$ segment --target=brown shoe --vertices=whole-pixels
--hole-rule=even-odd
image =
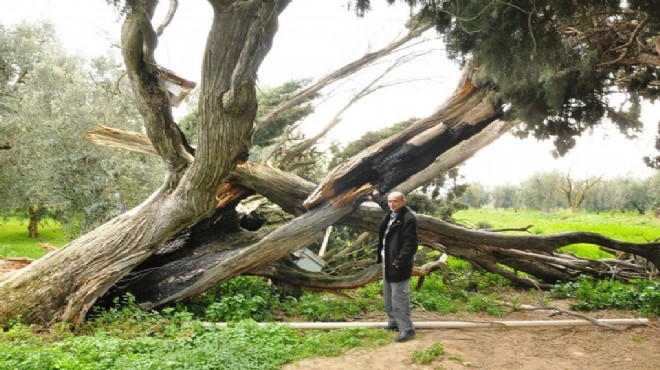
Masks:
[[[415,334],[415,330],[413,328],[412,330],[408,330],[404,332],[400,332],[398,336],[395,339],[396,342],[405,342],[410,340],[414,338]]]

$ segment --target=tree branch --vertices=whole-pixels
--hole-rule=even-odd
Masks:
[[[155,149],[166,164],[169,172],[171,186],[177,183],[183,171],[192,161],[192,157],[186,150],[180,130],[173,120],[168,93],[158,85],[158,68],[153,55],[157,42],[157,36],[151,25],[150,17],[158,1],[148,0],[143,8],[138,6],[132,7],[132,11],[127,15],[122,30],[122,51],[127,71],[136,100],[138,109],[143,118],[146,131]]]
[[[165,29],[171,22],[175,14],[178,7],[178,0],[170,0],[169,2],[169,6],[168,11],[163,21],[157,28],[155,32],[157,36],[161,36],[163,33]]]
[[[432,23],[425,22],[415,26],[405,35],[401,38],[392,42],[376,52],[369,53],[327,75],[311,86],[301,91],[291,98],[275,107],[268,113],[261,118],[255,127],[255,132],[262,129],[271,122],[283,112],[299,103],[301,101],[314,94],[335,81],[342,79],[360,70],[374,61],[379,59],[391,53],[395,50],[409,41],[419,36],[424,32],[432,27]]]

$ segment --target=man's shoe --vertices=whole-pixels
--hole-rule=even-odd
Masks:
[[[415,334],[415,330],[413,328],[412,330],[408,330],[404,332],[400,332],[400,333],[395,339],[396,342],[405,342],[410,340],[414,338]]]
[[[396,325],[392,325],[388,324],[389,325],[380,325],[379,327],[380,329],[389,330],[398,330],[398,327]]]

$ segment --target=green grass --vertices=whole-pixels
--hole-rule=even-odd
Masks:
[[[53,220],[44,220],[39,226],[39,236],[35,239],[28,238],[27,221],[12,217],[7,219],[0,219],[0,256],[9,257],[26,257],[35,259],[42,256],[46,253],[39,243],[48,243],[58,247],[65,245],[69,240],[65,234],[60,224]]]
[[[534,225],[528,231],[533,234],[541,234],[545,235],[566,232],[594,232],[621,241],[641,243],[649,242],[660,237],[660,220],[652,215],[641,215],[634,213],[616,213],[613,217],[606,213],[597,214],[582,212],[575,213],[565,210],[547,213],[536,211],[520,210],[516,212],[511,210],[491,209],[473,209],[457,211],[454,215],[455,219],[468,225],[478,225],[490,228],[519,228]],[[582,257],[596,259],[612,257],[609,253],[601,251],[597,246],[586,244],[574,244],[561,249],[561,251],[568,251]]]

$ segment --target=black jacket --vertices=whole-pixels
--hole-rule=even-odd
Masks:
[[[395,220],[386,236],[385,249],[385,279],[389,282],[399,282],[404,281],[410,278],[412,273],[413,263],[414,256],[418,249],[418,238],[416,217],[410,208],[404,206],[399,211]],[[383,248],[383,237],[389,221],[391,212],[387,204],[387,199],[381,195],[373,198],[387,214],[383,218],[380,225],[379,234],[379,239],[376,262],[381,264],[382,260],[381,252]]]

